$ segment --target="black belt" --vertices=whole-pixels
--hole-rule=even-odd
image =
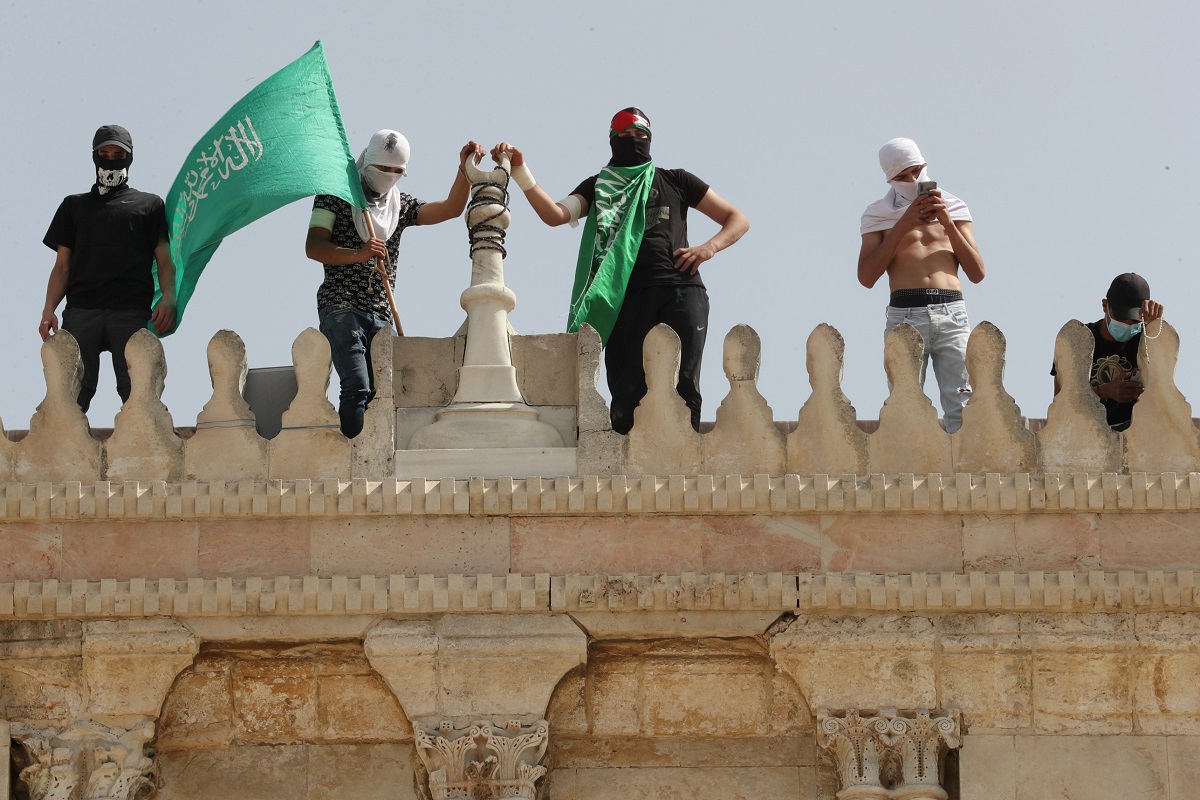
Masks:
[[[923,289],[903,289],[891,292],[889,305],[898,308],[910,308],[949,303],[963,300],[963,293],[959,290]]]

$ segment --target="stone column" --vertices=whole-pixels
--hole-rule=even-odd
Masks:
[[[817,716],[818,728],[817,743],[833,755],[839,780],[838,800],[947,800],[948,795],[940,782],[940,762],[947,750],[956,748],[961,744],[959,712],[953,709],[940,717],[925,709],[902,715],[895,709],[882,709],[877,713],[864,716],[854,709],[834,715],[826,709],[820,709]]]
[[[549,725],[544,717],[551,693],[564,674],[586,661],[587,637],[566,615],[448,615],[437,620],[383,621],[367,634],[363,647],[373,668],[381,674],[401,703],[413,725],[419,755],[427,771],[431,796],[436,800],[459,798],[478,800],[495,797],[535,798],[535,783],[546,771],[539,763],[548,745]]]

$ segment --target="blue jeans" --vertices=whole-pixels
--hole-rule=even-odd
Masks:
[[[370,313],[351,306],[331,306],[318,309],[321,331],[330,343],[332,362],[339,378],[340,387],[339,416],[342,433],[349,438],[355,438],[363,428],[365,410],[375,394],[370,348],[371,341],[377,333],[389,327],[390,323]]]
[[[962,409],[970,398],[972,392],[966,367],[966,350],[970,329],[964,301],[912,308],[887,307],[886,331],[906,322],[918,330],[924,341],[925,352],[922,362],[920,381],[924,384],[928,364],[931,358],[940,392],[940,399],[947,432],[954,433],[961,425]]]

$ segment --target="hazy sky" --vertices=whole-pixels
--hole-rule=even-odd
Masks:
[[[856,282],[859,213],[887,189],[875,155],[881,143],[898,135],[918,140],[934,180],[969,203],[988,274],[983,283],[964,287],[972,324],[989,319],[1008,336],[1006,386],[1028,417],[1044,417],[1053,386],[1049,373],[1055,333],[1067,319],[1096,320],[1109,280],[1125,270],[1144,274],[1183,339],[1177,383],[1194,404],[1200,396],[1200,326],[1193,294],[1200,257],[1196,229],[1200,4],[1194,2],[867,3],[863,2],[560,2],[242,3],[1,2],[0,68],[5,76],[2,140],[7,287],[0,327],[6,388],[0,395],[0,415],[7,429],[23,429],[44,394],[37,330],[53,253],[40,242],[62,196],[87,190],[94,178],[89,149],[95,127],[111,122],[128,127],[135,141],[132,186],[165,195],[191,146],[243,93],[323,40],[354,153],[381,127],[400,129],[413,145],[410,173],[400,187],[426,201],[445,197],[462,143],[510,140],[524,149],[538,182],[559,198],[606,163],[608,119],[622,106],[639,105],[653,121],[655,163],[692,170],[750,217],[751,232],[702,268],[713,306],[704,366],[705,419],[712,419],[729,386],[721,370],[722,338],[734,324],[749,323],[762,337],[761,389],[778,419],[793,419],[810,392],[804,365],[806,338],[817,323],[832,323],[847,339],[844,387],[860,418],[875,418],[887,392],[881,353],[887,281],[868,291]],[[169,369],[165,399],[177,425],[190,425],[211,394],[205,347],[216,330],[230,328],[244,337],[251,367],[287,365],[295,335],[316,323],[315,293],[323,271],[303,253],[310,200],[280,210],[227,239],[208,267],[179,332],[164,341]],[[505,274],[519,301],[510,322],[521,334],[563,331],[580,231],[543,227],[515,189]],[[404,234],[396,292],[406,333],[419,336],[452,336],[465,317],[458,300],[470,274],[466,227],[458,220]],[[119,405],[106,359],[90,424],[109,428]],[[693,244],[706,240],[715,227],[697,214],[690,225]]]

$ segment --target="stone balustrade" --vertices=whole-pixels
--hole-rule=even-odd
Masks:
[[[696,434],[674,389],[679,345],[673,331],[661,325],[646,338],[645,353],[649,390],[628,437],[612,432],[603,400],[595,390],[601,350],[590,328],[576,336],[520,337],[513,349],[523,393],[538,396],[538,386],[553,385],[559,423],[579,452],[575,477],[589,475],[916,475],[1187,474],[1200,472],[1200,440],[1189,405],[1173,383],[1180,339],[1165,321],[1157,337],[1143,337],[1140,360],[1145,388],[1127,432],[1113,432],[1104,423],[1103,408],[1087,383],[1093,341],[1084,326],[1073,321],[1062,327],[1054,349],[1062,390],[1047,410],[1045,427],[1032,432],[1003,385],[1005,342],[1000,330],[985,321],[973,330],[968,348],[968,366],[975,389],[958,432],[947,435],[918,382],[922,343],[914,330],[901,325],[886,339],[885,368],[893,388],[870,435],[859,428],[856,411],[842,392],[843,341],[832,327],[820,324],[808,338],[807,367],[812,393],[800,408],[792,431],[786,434],[756,387],[760,350],[757,334],[746,325],[733,328],[724,341],[724,369],[731,385],[710,432]],[[247,370],[244,344],[233,331],[217,332],[208,348],[213,395],[196,419],[194,436],[185,440],[174,434],[176,421],[160,400],[168,371],[160,343],[149,332],[136,335],[126,347],[133,389],[106,442],[94,439],[74,402],[80,371],[77,347],[68,332],[47,340],[42,351],[47,393],[28,424],[28,435],[14,442],[0,435],[0,484],[163,482],[352,479],[381,480],[396,474],[396,455],[409,441],[398,423],[412,404],[442,402],[453,394],[455,360],[461,364],[462,347],[458,340],[406,340],[380,335],[372,344],[379,394],[369,410],[364,433],[351,442],[340,434],[334,409],[327,398],[331,359],[325,338],[312,328],[301,333],[292,350],[299,391],[283,418],[283,430],[271,441],[259,436],[242,392]],[[557,359],[569,339],[575,351]]]

